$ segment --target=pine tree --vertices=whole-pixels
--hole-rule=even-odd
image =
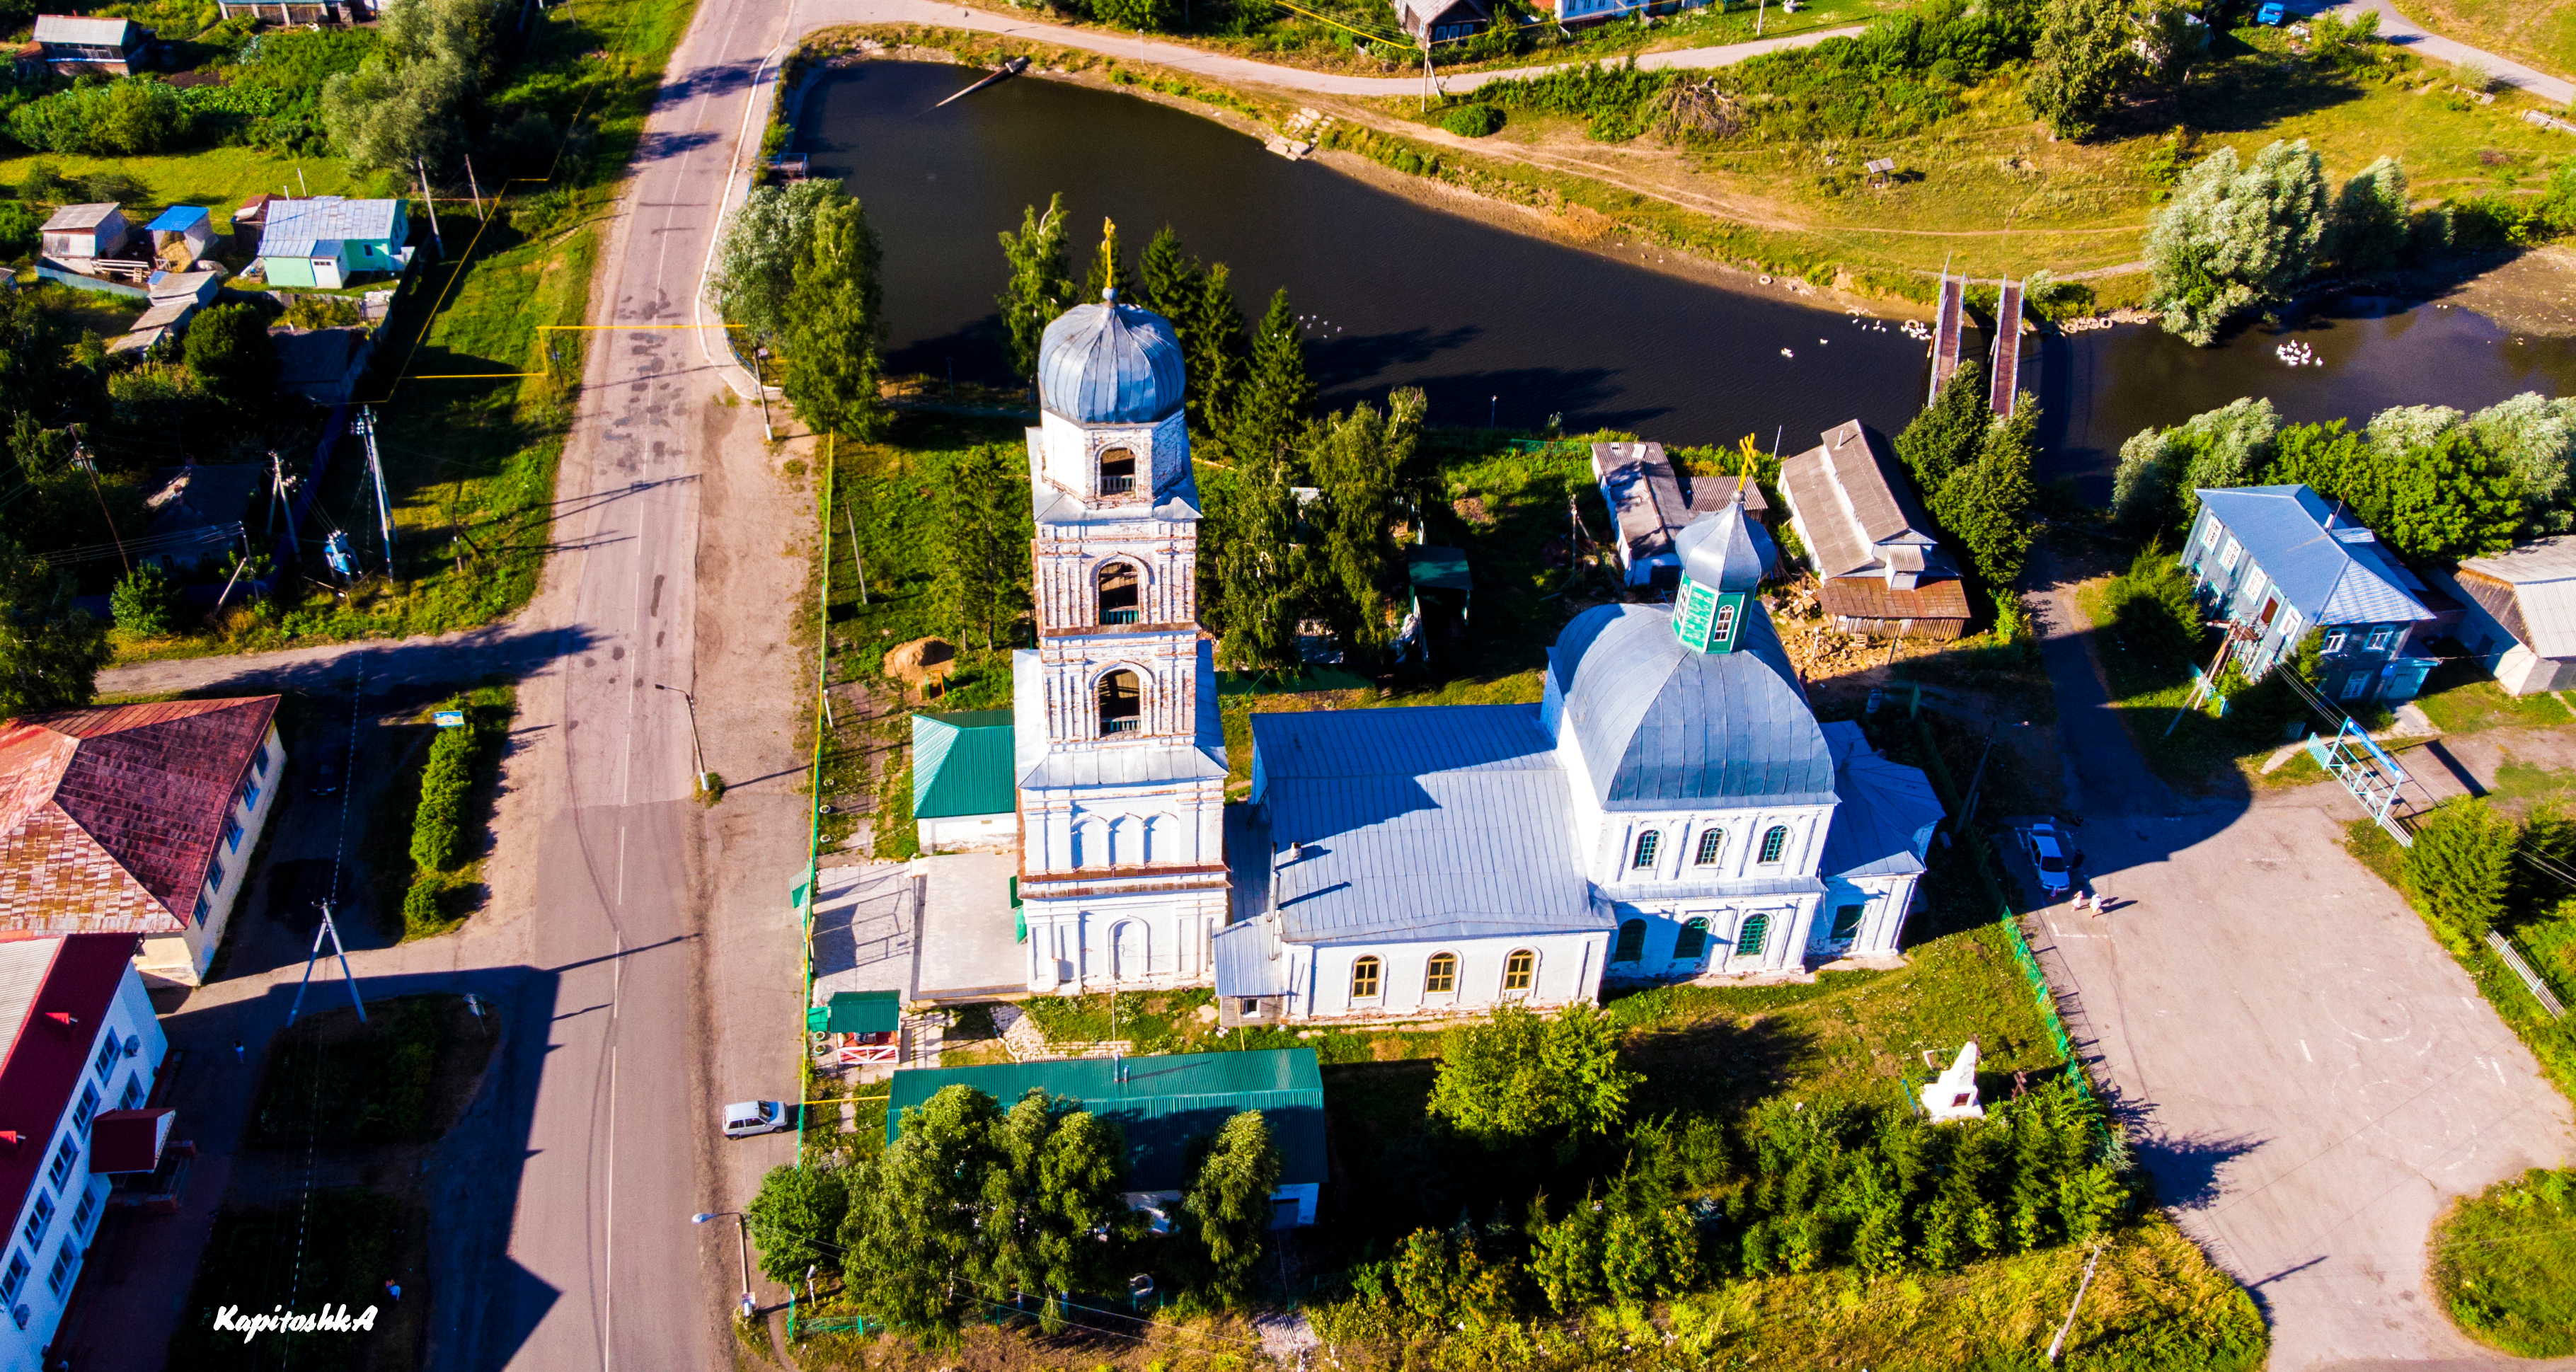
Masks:
[[[1006,449],[985,444],[959,454],[946,465],[941,486],[940,561],[933,592],[945,618],[962,640],[980,636],[987,651],[999,646],[1028,604],[1031,530],[1027,487]]]
[[[2035,447],[2033,436],[2038,407],[2026,392],[2010,418],[1995,418],[1986,426],[1974,461],[1951,472],[1932,499],[1934,517],[1962,546],[1979,576],[1996,588],[2009,588],[2021,574],[2032,536],[2028,510],[2036,492],[2031,476]]]
[[[2415,826],[2415,842],[2405,853],[2401,872],[2405,888],[2417,907],[2440,924],[2469,939],[2479,938],[2507,915],[2513,877],[2512,851],[2516,835],[2512,824],[2479,799],[2457,799],[2440,805]]]
[[[1248,374],[1234,401],[1230,450],[1236,461],[1247,461],[1254,455],[1284,449],[1297,437],[1315,400],[1315,387],[1307,375],[1301,325],[1283,288],[1275,292],[1252,341]]]
[[[1061,193],[1054,196],[1042,217],[1033,205],[1026,209],[1019,233],[1003,232],[998,236],[1011,272],[1007,285],[996,301],[1005,332],[1010,361],[1015,373],[1034,380],[1044,329],[1073,303],[1073,286],[1066,264],[1067,223]]]
[[[1187,306],[1183,337],[1188,373],[1188,415],[1194,433],[1220,442],[1232,430],[1236,405],[1249,374],[1251,358],[1243,317],[1231,290],[1229,266],[1219,262],[1198,279],[1196,299]]]
[[[880,435],[889,419],[879,395],[878,324],[881,298],[879,246],[859,202],[845,197],[816,207],[788,310],[783,394],[812,429],[867,440]]]
[[[1221,1129],[1182,1199],[1182,1210],[1190,1236],[1207,1266],[1206,1290],[1222,1305],[1237,1305],[1247,1296],[1254,1265],[1263,1254],[1263,1239],[1272,1222],[1272,1193],[1277,1188],[1282,1162],[1262,1113],[1247,1109],[1232,1116]]]
[[[1174,322],[1177,328],[1196,303],[1199,271],[1184,254],[1174,229],[1166,225],[1151,238],[1140,262],[1135,303]]]

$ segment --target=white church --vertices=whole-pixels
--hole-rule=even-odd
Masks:
[[[1212,984],[1227,1024],[1466,1011],[1514,1000],[1545,1007],[1598,997],[1604,984],[1795,971],[1840,957],[1895,954],[1941,808],[1921,772],[1876,755],[1854,724],[1818,724],[1755,589],[1764,569],[1740,502],[1682,531],[1683,582],[1673,605],[1599,605],[1574,618],[1551,651],[1542,704],[1254,713],[1250,802],[1229,807],[1211,642],[1196,624],[1198,505],[1183,418],[1183,354],[1166,320],[1112,299],[1071,309],[1045,331],[1039,363],[1042,423],[1029,431],[1038,647],[1016,653],[1011,740],[1028,988],[1036,993]]]

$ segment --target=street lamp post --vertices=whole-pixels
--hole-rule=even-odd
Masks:
[[[748,1265],[747,1230],[747,1217],[740,1211],[706,1212],[694,1214],[691,1219],[692,1225],[702,1225],[720,1217],[731,1216],[738,1219],[738,1245],[740,1252],[742,1283],[741,1308],[745,1319],[749,1319],[757,1307],[752,1294]]]
[[[764,345],[755,348],[756,365],[755,380],[763,411],[764,433],[768,441],[776,441],[766,400],[765,362],[771,354]]]
[[[697,772],[699,789],[703,792],[711,789],[694,711],[694,698],[691,692],[672,686],[656,683],[656,689],[681,694],[687,707],[692,736],[693,754]]]

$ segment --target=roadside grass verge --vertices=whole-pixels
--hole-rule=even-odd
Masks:
[[[495,1039],[458,994],[415,995],[370,1003],[364,1024],[348,1006],[315,998],[338,988],[315,987],[306,1002],[308,1013],[274,1037],[266,1051],[248,1135],[253,1146],[295,1149],[310,1141],[332,1148],[425,1143],[447,1132],[466,1111]]]
[[[2432,1284],[2456,1325],[2487,1346],[2528,1359],[2576,1355],[2576,1171],[2534,1169],[2520,1177],[2498,1182],[2479,1195],[2457,1200],[2435,1229]]]
[[[2576,0],[2395,0],[2395,7],[2407,17],[2438,34],[2561,76],[2576,75]]]

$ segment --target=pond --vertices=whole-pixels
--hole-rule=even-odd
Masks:
[[[1675,444],[1730,444],[1746,433],[1794,452],[1849,418],[1893,434],[1922,404],[1927,350],[1893,326],[1704,284],[1420,205],[1310,161],[1288,161],[1215,121],[1118,93],[1047,80],[1010,80],[942,109],[931,108],[979,75],[955,66],[878,62],[825,74],[811,94],[799,143],[818,175],[839,176],[865,201],[883,246],[889,371],[1009,381],[993,300],[1006,274],[996,235],[1062,191],[1077,262],[1096,247],[1101,219],[1115,219],[1131,262],[1156,230],[1169,224],[1194,256],[1227,264],[1248,317],[1282,286],[1308,323],[1310,365],[1327,406],[1342,407],[1406,384],[1425,389],[1435,423],[1535,428],[1560,415],[1568,431],[1610,426]],[[2039,352],[2047,477],[2071,476],[2102,500],[2119,444],[2144,424],[2170,423],[2245,394],[2269,394],[2289,419],[2361,417],[2385,405],[2434,401],[2474,408],[2527,388],[2557,394],[2576,376],[2576,342],[2518,340],[2466,310],[2357,301],[2313,314],[2293,331],[2325,364],[2290,368],[2273,354],[2282,337],[2254,329],[2215,349],[2193,349],[2151,327],[2126,327],[2054,340]]]

